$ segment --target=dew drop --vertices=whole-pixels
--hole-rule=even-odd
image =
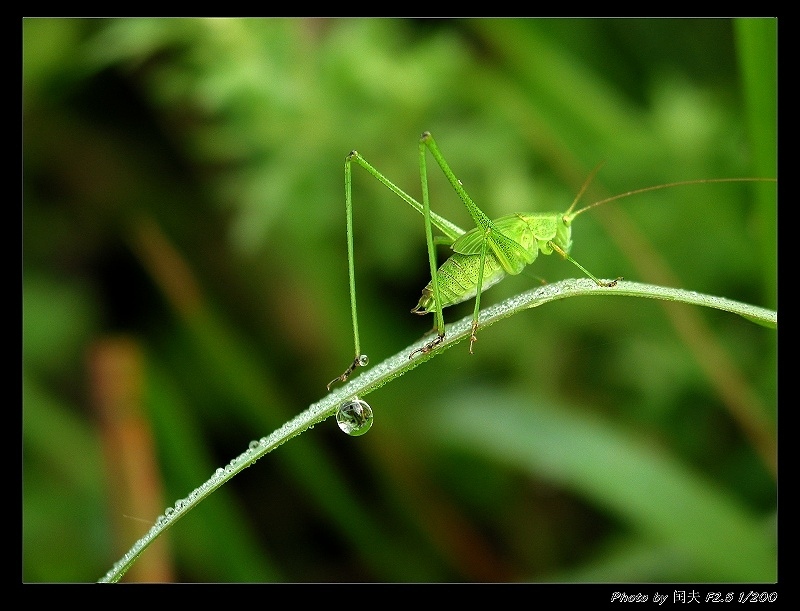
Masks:
[[[358,357],[358,362],[359,366],[365,366],[369,363],[369,359],[367,355],[363,354]]]
[[[259,447],[260,443],[258,440],[254,440],[249,442],[249,449],[251,450],[255,450]]]
[[[373,413],[371,408],[368,403],[356,397],[345,403],[339,407],[336,413],[336,417],[337,423],[341,430],[347,434],[353,436],[359,436],[364,434],[371,428],[373,420]]]

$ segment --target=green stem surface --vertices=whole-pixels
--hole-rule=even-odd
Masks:
[[[354,397],[362,398],[391,380],[400,376],[472,335],[472,315],[446,326],[446,338],[432,350],[410,359],[408,355],[428,344],[429,338],[422,338],[384,361],[370,368],[312,405],[269,435],[251,442],[249,448],[223,468],[219,468],[208,481],[177,502],[158,518],[154,526],[101,578],[100,582],[117,582],[138,557],[154,540],[215,490],[238,473],[280,445],[333,415],[340,406]],[[777,329],[777,312],[728,299],[684,290],[620,280],[614,287],[601,287],[589,279],[571,279],[543,286],[517,295],[482,311],[479,318],[480,330],[524,310],[569,297],[590,296],[625,296],[658,299],[714,308],[737,314],[753,322],[769,328]]]

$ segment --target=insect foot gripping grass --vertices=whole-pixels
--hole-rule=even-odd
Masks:
[[[418,353],[427,353],[443,342],[445,335],[443,308],[475,298],[469,350],[472,354],[478,328],[481,292],[509,275],[516,275],[535,261],[540,252],[546,256],[555,252],[576,266],[600,287],[614,287],[621,278],[610,281],[600,280],[569,255],[572,246],[571,225],[577,216],[594,207],[631,195],[682,185],[706,183],[769,180],[774,179],[740,178],[705,179],[676,182],[637,189],[598,201],[576,211],[575,207],[599,167],[592,172],[566,212],[532,213],[516,213],[492,220],[474,203],[445,160],[431,134],[424,131],[419,142],[419,162],[422,196],[422,204],[395,185],[354,150],[345,158],[345,196],[349,281],[355,352],[355,358],[343,373],[327,384],[328,391],[335,382],[345,382],[355,369],[368,364],[368,356],[361,352],[358,327],[354,266],[352,212],[351,166],[356,163],[423,215],[431,277],[418,303],[410,312],[422,315],[433,312],[436,337],[410,354],[409,359]],[[430,210],[426,163],[426,149],[431,154],[467,208],[475,224],[473,229],[466,231]],[[437,270],[434,244],[449,244],[453,252]],[[444,235],[434,238],[433,225]]]

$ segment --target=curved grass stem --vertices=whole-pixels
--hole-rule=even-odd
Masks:
[[[302,412],[269,435],[251,443],[249,448],[223,468],[218,469],[210,479],[166,511],[149,531],[101,578],[100,582],[117,582],[138,557],[158,536],[214,491],[242,470],[290,439],[334,414],[339,406],[357,396],[361,398],[460,342],[471,337],[473,330],[471,315],[447,326],[445,339],[425,353],[422,349],[429,341],[423,338],[354,378]],[[524,310],[540,306],[553,301],[577,296],[622,296],[650,298],[715,308],[737,314],[753,322],[769,328],[777,328],[777,312],[728,299],[684,290],[626,281],[620,281],[613,287],[599,286],[590,279],[573,279],[550,284],[519,294],[480,312],[479,325],[484,328]],[[418,351],[419,355],[409,360],[408,354]]]

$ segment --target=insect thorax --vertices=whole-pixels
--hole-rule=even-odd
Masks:
[[[571,226],[565,219],[563,213],[552,212],[550,213],[524,214],[514,215],[524,221],[526,228],[522,233],[518,240],[520,244],[535,256],[539,250],[544,254],[550,254],[554,251],[549,244],[550,240],[568,254],[572,245]]]

